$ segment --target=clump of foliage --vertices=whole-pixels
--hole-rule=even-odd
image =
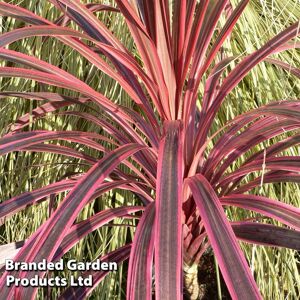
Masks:
[[[249,1],[242,0],[232,11],[229,1],[197,0],[165,1],[116,1],[117,9],[100,5],[84,5],[76,0],[50,0],[63,14],[56,22],[51,22],[19,6],[0,2],[0,15],[15,18],[29,25],[0,35],[0,59],[11,62],[10,66],[0,67],[0,76],[30,79],[39,83],[77,92],[77,97],[55,92],[1,91],[0,95],[45,101],[29,115],[22,116],[0,140],[0,155],[15,151],[46,152],[73,157],[89,164],[90,168],[84,173],[71,175],[45,187],[28,192],[4,201],[0,205],[0,217],[2,221],[28,207],[65,191],[70,191],[57,208],[53,210],[49,217],[25,243],[14,257],[15,261],[55,261],[61,257],[85,236],[116,218],[133,216],[140,218],[132,241],[100,259],[121,262],[129,258],[127,281],[127,299],[141,299],[181,299],[184,288],[191,298],[197,298],[201,293],[193,267],[198,265],[208,249],[212,248],[232,299],[261,299],[260,293],[237,240],[257,244],[300,249],[300,208],[267,197],[251,194],[251,190],[265,183],[284,182],[299,182],[299,157],[282,155],[283,151],[299,143],[299,100],[289,100],[274,102],[237,116],[215,132],[210,131],[224,99],[258,63],[266,61],[300,77],[300,70],[270,56],[299,46],[295,38],[299,35],[299,22],[292,24],[253,53],[242,58],[224,57],[222,47]],[[21,39],[40,36],[56,38],[84,57],[87,61],[116,81],[135,104],[129,107],[116,103],[63,69],[30,55],[9,49],[9,45]],[[27,126],[64,107],[71,107],[75,104],[84,107],[86,111],[67,110],[61,114],[79,117],[96,125],[105,133],[81,131],[26,130]],[[106,192],[118,188],[130,191],[139,197],[140,206],[123,206],[102,211],[84,220],[76,222],[78,216],[86,205]],[[136,46],[138,54],[131,54],[92,12],[108,8],[123,15]],[[33,299],[37,292],[37,287],[5,287],[7,272],[3,273],[0,283],[2,298]],[[61,298],[85,298],[108,273],[94,272],[94,287],[69,288],[62,292]],[[224,206],[236,207],[257,212],[264,217],[233,222],[228,219]],[[275,142],[261,151],[255,151],[245,160],[245,154],[259,144],[281,135],[284,131],[292,133],[279,142]],[[77,149],[74,145],[82,144],[103,154],[100,159]],[[45,272],[22,272],[13,273],[18,277],[46,276]],[[227,18],[221,30],[216,27],[222,14]],[[264,219],[271,219],[281,222],[285,227],[269,224]],[[67,27],[71,21],[77,23],[78,31]],[[57,140],[73,142],[68,145],[48,142]],[[243,160],[237,168],[231,168],[237,160]],[[198,92],[200,83],[205,88],[203,93]],[[100,112],[94,109],[91,105],[99,106]],[[228,71],[227,77],[223,76],[224,70]],[[122,162],[127,168],[118,167]]]

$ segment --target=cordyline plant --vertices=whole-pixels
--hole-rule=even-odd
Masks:
[[[0,154],[4,155],[13,151],[52,152],[80,159],[90,164],[90,169],[84,174],[73,176],[2,202],[0,206],[0,217],[2,221],[23,209],[64,191],[70,191],[56,210],[23,245],[14,257],[15,261],[38,262],[44,259],[55,262],[83,237],[114,219],[138,212],[142,213],[132,242],[100,258],[120,263],[129,258],[127,282],[127,299],[134,299],[181,299],[186,289],[192,299],[199,297],[196,268],[209,246],[213,251],[232,299],[261,299],[260,293],[237,240],[266,245],[300,249],[300,209],[270,198],[249,194],[252,189],[264,183],[300,181],[300,158],[296,156],[283,156],[282,151],[300,142],[299,128],[300,102],[291,100],[272,103],[238,116],[216,132],[212,132],[212,125],[225,98],[258,63],[266,61],[281,67],[300,78],[300,70],[269,56],[299,46],[295,39],[299,33],[299,23],[292,24],[252,54],[238,59],[219,54],[225,42],[249,1],[242,0],[235,9],[228,9],[230,0],[178,0],[171,3],[167,0],[116,0],[117,8],[96,4],[85,5],[76,0],[49,0],[63,15],[55,22],[51,22],[21,7],[0,2],[0,15],[18,19],[25,23],[24,27],[0,35],[0,58],[13,63],[8,67],[0,67],[0,77],[18,77],[77,92],[80,96],[72,97],[52,92],[1,91],[1,98],[10,96],[46,102],[33,111],[33,116],[23,115],[0,140]],[[55,38],[76,51],[89,62],[115,80],[132,99],[135,109],[116,104],[78,78],[57,67],[30,55],[7,49],[9,45],[18,40],[37,36]],[[79,117],[95,124],[112,137],[108,138],[96,132],[70,131],[25,130],[29,123],[61,108],[78,104],[85,106],[92,102],[100,107],[102,114],[69,110],[63,113]],[[83,221],[76,223],[76,218],[85,206],[103,193],[118,188],[131,191],[141,199],[141,206],[125,206],[102,211]],[[123,15],[136,46],[138,55],[130,53],[93,13],[102,9],[112,10]],[[46,272],[5,271],[0,280],[1,299],[33,299],[38,291],[36,287],[5,286],[8,273],[20,278],[44,277]],[[223,206],[231,206],[253,211],[287,226],[281,227],[260,222],[262,218],[235,222],[229,221]],[[68,287],[60,297],[81,299],[87,296],[108,273],[104,272],[93,272],[93,287]],[[237,168],[231,169],[232,164],[257,145],[284,132],[294,133],[287,138],[251,155]],[[104,153],[102,160],[92,157],[69,146],[47,143],[51,140],[64,140],[84,145]],[[255,174],[263,168],[264,174],[244,182],[247,174]],[[233,60],[235,65],[224,79],[223,72]],[[227,21],[220,31],[217,27],[223,14]],[[78,25],[79,30],[69,29],[70,20]],[[125,164],[130,171],[125,172],[120,169],[120,163]],[[196,273],[191,275],[183,271],[190,267]],[[204,93],[199,92],[199,84],[204,85]]]

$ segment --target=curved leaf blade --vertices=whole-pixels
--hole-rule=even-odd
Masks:
[[[86,299],[88,296],[94,289],[105,277],[105,276],[109,274],[109,271],[94,271],[90,272],[86,272],[82,275],[85,279],[88,275],[92,275],[93,281],[93,286],[91,287],[70,287],[63,292],[63,294],[57,299],[63,300],[63,299],[67,300],[72,299]],[[115,262],[120,263],[128,258],[130,253],[131,246],[130,244],[122,247],[100,258],[102,262],[106,261],[107,262]]]
[[[281,222],[296,229],[300,230],[300,209],[288,204],[283,203],[279,201],[273,200],[266,197],[258,196],[254,195],[235,194],[220,198],[222,205],[231,205],[248,209],[253,210],[271,218],[276,219]]]
[[[154,203],[150,203],[152,204],[148,205],[140,221],[136,230],[129,261],[129,266],[127,280],[127,300],[137,300],[141,299],[150,300],[152,299],[152,265],[154,246],[153,229],[155,213],[155,207]]]
[[[235,299],[262,299],[256,284],[252,276],[246,260],[239,246],[233,231],[222,208],[220,201],[208,181],[201,175],[198,174],[196,176],[188,178],[186,181],[192,192],[195,201],[199,210],[209,239],[219,264],[222,273],[232,298]]]
[[[75,220],[78,214],[85,205],[90,199],[97,188],[105,179],[107,176],[118,164],[131,155],[145,147],[135,144],[129,144],[112,151],[91,168],[84,177],[80,180],[78,182],[49,220],[43,225],[43,229],[38,236],[37,240],[31,248],[26,250],[26,245],[30,243],[30,239],[23,249],[24,252],[29,250],[24,260],[37,262],[43,259],[51,260],[69,229]],[[1,280],[2,294],[5,297],[10,297],[15,289],[15,297],[18,297],[28,299],[32,299],[37,291],[34,287],[21,288],[11,287],[10,288],[5,286],[5,273]],[[21,277],[26,277],[30,278],[37,273],[41,276],[43,276],[45,272],[22,272],[18,275]],[[61,228],[65,228],[62,232]]]
[[[232,227],[237,237],[238,238],[246,242],[269,246],[282,247],[288,248],[300,251],[300,232],[298,231],[276,226],[268,224],[257,223],[249,222],[243,222],[239,223],[232,223]]]

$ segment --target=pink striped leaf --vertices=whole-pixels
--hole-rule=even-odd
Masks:
[[[279,171],[281,170],[295,172],[300,172],[300,156],[283,156],[281,157],[276,157],[266,158],[266,160],[262,159],[256,160],[249,164],[242,167],[228,175],[222,178],[217,185],[217,187],[222,187],[222,189],[227,188],[230,184],[236,180],[241,180],[242,177],[255,171],[263,170],[262,169],[265,162],[264,170],[268,170]]]
[[[46,141],[58,139],[71,141],[76,142],[81,142],[83,144],[91,146],[101,151],[105,151],[104,147],[97,143],[90,140],[89,142],[88,138],[94,139],[98,139],[102,140],[102,136],[95,133],[90,132],[70,131],[50,131],[36,130],[38,131],[24,132],[10,134],[5,136],[0,139],[0,156],[13,151],[17,151],[40,143]]]
[[[3,224],[5,219],[3,219],[11,215],[16,213],[25,207],[53,194],[59,193],[70,189],[75,186],[77,180],[63,180],[65,181],[56,182],[40,189],[35,190],[31,192],[27,192],[0,203],[0,224]]]
[[[260,142],[265,141],[275,136],[298,128],[299,126],[299,101],[295,101],[291,102],[287,101],[283,101],[276,104],[272,103],[259,108],[239,116],[234,119],[235,124],[226,134],[221,137],[210,154],[206,164],[206,169],[209,168],[209,174],[208,170],[204,173],[209,176],[223,158],[230,154],[229,158],[222,168],[222,172],[218,172],[222,174],[227,167],[238,157],[243,153]],[[267,156],[277,153],[297,143],[298,138],[295,136],[286,140],[286,144],[284,141],[277,143],[266,149],[267,153]],[[256,158],[263,158],[263,151],[255,154],[248,159],[245,163],[246,164]],[[254,121],[254,124],[244,129],[244,130],[240,135],[239,131],[243,126],[247,124],[247,120],[249,123]],[[285,127],[289,124],[293,126]],[[262,117],[263,115],[267,115],[267,117]],[[293,124],[288,122],[294,122],[294,126]]]
[[[131,3],[133,4],[135,9],[139,12],[140,18],[147,30],[146,31],[153,41],[156,41],[155,21],[155,10],[154,5],[155,5],[153,1],[142,0],[140,1],[135,1]]]
[[[150,300],[152,299],[152,269],[154,246],[154,230],[155,204],[151,203],[146,208],[136,230],[132,246],[132,249],[130,254],[129,265],[127,280],[127,300],[137,300],[141,299]]]
[[[84,160],[89,164],[93,164],[97,162],[97,159],[84,153],[83,153],[72,148],[59,145],[59,146],[52,144],[39,144],[32,146],[23,148],[22,150],[25,151],[35,152],[54,153],[67,156]]]
[[[18,68],[12,68],[2,67],[0,70],[0,76],[24,77],[41,82],[66,88],[69,88],[88,95],[99,104],[105,108],[107,112],[110,112],[110,114],[125,130],[129,132],[131,136],[135,137],[137,139],[134,141],[142,141],[140,137],[136,133],[123,119],[127,120],[131,120],[129,116],[122,110],[122,108],[116,105],[101,94],[96,92],[84,83],[79,80],[70,78],[64,78],[64,73],[61,71],[57,71],[60,73],[59,76],[54,74],[48,74],[43,72],[24,69]],[[118,111],[120,116],[113,114],[112,111]]]
[[[139,22],[139,26],[135,26],[137,19],[136,14],[130,4],[126,1],[121,1],[117,0],[118,5],[121,11],[126,18],[125,19],[130,30],[139,52],[143,60],[143,62],[148,74],[150,75],[150,79],[156,83],[158,87],[158,91],[160,92],[160,102],[156,103],[158,110],[162,116],[166,115],[170,120],[171,116],[170,109],[168,101],[169,96],[167,87],[165,81],[161,63],[157,50],[153,41],[150,39],[146,29]]]
[[[219,157],[215,159],[213,166],[214,169],[222,159],[224,157],[226,157],[218,172],[215,171],[214,180],[218,180],[222,176],[226,170],[232,163],[246,152],[252,148],[260,143],[270,139],[281,134],[298,129],[300,125],[299,121],[282,120],[274,118],[274,122],[271,123],[271,125],[266,124],[263,120],[258,121],[254,126],[249,127],[240,134],[233,138],[226,146],[224,144]]]
[[[81,300],[86,299],[97,286],[110,272],[108,271],[87,271],[81,275],[85,278],[90,275],[92,276],[93,280],[93,287],[69,287],[62,293],[58,299],[61,300],[77,299]],[[120,263],[128,258],[131,250],[131,244],[128,244],[102,257],[99,257],[100,260],[104,262],[113,262]]]
[[[199,71],[203,64],[203,60],[216,26],[219,20],[220,16],[224,9],[228,1],[229,0],[221,0],[219,1],[209,1],[208,12],[205,16],[199,36],[197,42],[197,46],[193,55],[195,60],[192,66],[191,73],[190,71],[189,79],[193,79],[198,83],[198,77]],[[197,85],[195,82],[195,89]]]
[[[208,1],[208,13],[205,14],[197,42],[193,56],[193,63],[189,74],[188,81],[187,92],[185,93],[184,100],[185,105],[184,108],[184,118],[187,123],[189,119],[189,135],[193,136],[194,128],[194,117],[196,109],[196,101],[198,90],[199,85],[203,74],[199,73],[203,64],[203,60],[205,59],[205,55],[209,45],[216,26],[219,20],[220,16],[229,0],[221,0],[219,1]]]
[[[80,99],[71,99],[67,100],[67,96],[65,101],[55,101],[49,100],[51,101],[50,103],[46,103],[34,109],[33,109],[31,113],[27,113],[23,115],[19,118],[13,123],[9,125],[11,133],[12,132],[17,132],[21,130],[23,128],[27,126],[32,122],[36,122],[35,121],[44,117],[48,114],[47,113],[53,112],[59,109],[60,108],[72,105],[75,103],[82,105],[80,106],[85,106],[84,103],[85,102],[89,100],[84,98]],[[22,97],[26,97],[25,95]]]
[[[300,134],[296,134],[283,140],[279,141],[272,145],[268,147],[267,147],[263,150],[259,151],[251,156],[246,161],[244,164],[245,165],[251,162],[256,159],[260,159],[264,157],[265,156],[267,157],[274,156],[279,153],[291,147],[295,146],[300,143]]]
[[[121,161],[145,147],[134,144],[128,144],[109,153],[89,170],[85,176],[80,180],[78,182],[59,207],[45,224],[42,231],[39,235],[37,240],[34,244],[34,246],[29,249],[25,246],[22,250],[27,253],[25,257],[26,261],[40,261],[43,259],[51,260],[69,229],[75,220],[78,214],[90,199],[97,188]],[[16,288],[15,295],[17,297],[32,299],[38,290],[32,286],[28,288]],[[1,283],[3,295],[9,297],[14,290],[14,288],[5,287],[5,276],[3,276]],[[20,277],[30,277],[35,275],[35,272],[26,273],[25,271],[20,273]],[[37,272],[40,276],[44,276],[44,272]],[[62,232],[61,228],[65,228]]]
[[[20,68],[4,67],[0,67],[0,76],[5,77],[18,77],[25,78],[38,81],[38,82],[65,88],[79,92],[89,97],[98,104],[109,112],[118,111],[120,116],[126,120],[130,119],[121,109],[120,107],[116,105],[108,99],[101,94],[95,91],[83,82],[78,83],[78,80],[74,79],[75,82],[63,77],[43,72]],[[117,116],[114,114],[110,114],[114,117]]]
[[[127,64],[129,61],[131,66],[134,65],[134,69],[138,74],[142,76],[147,87],[149,87],[148,79],[141,69],[137,64],[133,64],[130,55],[101,43],[96,42],[97,48],[98,48],[110,54],[109,56],[115,64],[116,67],[124,71],[122,76],[113,70],[107,62],[106,62],[87,46],[73,37],[81,38],[86,40],[90,40],[90,37],[70,29],[51,25],[45,25],[43,26],[34,26],[17,29],[4,34],[0,38],[0,45],[1,47],[12,43],[20,39],[33,36],[53,36],[59,39],[67,45],[71,46],[75,50],[76,50],[91,63],[117,81],[138,105],[142,107],[154,124],[156,124],[156,121],[148,101],[143,92],[140,85],[133,75],[131,69],[123,63],[125,57]],[[74,77],[60,69],[37,59],[17,52],[1,49],[5,53],[0,53],[3,58],[28,65],[37,69],[48,72],[47,67],[43,70],[42,66],[48,66],[49,72],[52,73],[59,72],[65,76],[70,76],[70,79],[76,80]],[[148,89],[153,93],[153,88]],[[131,71],[127,71],[123,68],[126,68]]]
[[[173,19],[172,23],[173,27],[172,34],[172,44],[174,68],[176,79],[177,84],[180,83],[184,57],[183,52],[184,45],[185,39],[185,34],[186,30],[185,28],[186,24],[186,20],[187,0],[180,1],[173,1]]]
[[[23,8],[17,5],[13,5],[9,3],[1,2],[0,3],[0,15],[2,16],[6,16],[18,19],[30,24],[39,25],[51,24],[51,22],[36,15],[30,11]]]
[[[231,33],[235,25],[249,2],[249,0],[243,0],[239,2],[239,3],[232,13],[231,13],[229,17],[217,38],[214,42],[212,47],[210,50],[209,54],[208,54],[205,62],[201,68],[200,74],[202,77],[202,75],[207,69],[212,62],[214,60],[217,53],[219,51],[225,40]]]
[[[47,36],[60,37],[58,36],[74,37],[82,39],[89,39],[89,37],[75,30],[69,28],[61,27],[53,25],[42,25],[38,26],[36,25],[34,26],[21,28],[10,31],[1,35],[0,38],[0,46],[1,48],[21,39],[33,36]]]
[[[228,127],[230,124],[231,128],[230,126],[227,131],[222,134],[215,144],[215,145],[209,154],[207,160],[206,158],[205,164],[203,168],[203,172],[207,178],[211,178],[211,177],[214,172],[214,168],[211,167],[220,156],[221,152],[223,151],[223,147],[229,142],[230,142],[233,137],[246,125],[252,121],[253,121],[253,117],[248,116],[237,121],[234,120],[227,125]],[[227,128],[225,126],[223,130]]]
[[[289,182],[300,183],[300,174],[292,172],[284,171],[270,171],[261,176],[258,177],[246,184],[242,185],[236,189],[232,189],[238,185],[235,183],[234,187],[230,187],[229,192],[231,194],[239,194],[247,192],[254,188],[255,188],[261,185],[261,183],[266,184],[270,183]]]
[[[196,176],[186,179],[186,183],[190,188],[204,224],[208,237],[217,259],[226,284],[233,299],[262,299],[256,284],[252,276],[246,260],[239,246],[231,226],[226,217],[219,199],[208,181],[201,175],[198,174]]]
[[[129,53],[119,40],[114,37],[104,25],[99,21],[97,17],[92,14],[85,6],[78,1],[62,0],[59,1],[53,0],[52,3],[57,6],[61,9],[68,15],[92,38],[105,44],[112,46],[116,49],[120,50],[129,55]],[[111,57],[110,52],[105,52],[105,55],[111,59],[115,66],[122,75],[125,78],[130,81],[131,85],[135,90],[139,96],[143,101],[144,107],[146,108],[145,110],[152,121],[154,121],[155,117],[148,102],[147,101],[143,92],[137,80],[134,76],[131,70],[124,66],[120,61],[116,61]],[[130,89],[130,85],[127,86],[128,90]]]
[[[120,11],[116,8],[112,6],[108,5],[93,3],[89,3],[85,5],[91,12],[103,12],[101,11],[108,12],[118,12]],[[64,15],[60,17],[54,22],[54,23],[59,26],[62,26],[67,27],[71,20],[68,16]]]
[[[138,142],[145,145],[145,141],[137,134],[135,130],[134,130],[128,126],[126,127],[124,122],[120,119],[120,123],[122,123],[122,128],[117,128],[117,125],[110,122],[111,120],[104,115],[104,114],[96,116],[89,113],[82,112],[76,111],[68,111],[64,112],[58,113],[58,115],[67,115],[79,117],[84,119],[97,125],[107,132],[114,140],[108,138],[107,142],[114,145]],[[128,116],[133,113],[125,108],[124,107],[124,111],[128,112]],[[151,127],[144,130],[151,130]],[[145,123],[141,126],[147,126]],[[139,129],[143,132],[143,128]],[[136,123],[137,127],[140,124]],[[117,140],[117,142],[113,141]],[[119,119],[119,117],[116,118]],[[104,140],[104,138],[101,139]]]
[[[71,190],[77,183],[78,179],[74,180],[65,180],[54,183],[39,189],[28,192],[22,194],[0,203],[0,224],[3,224],[6,218],[16,213],[30,205],[46,200],[46,198],[52,195]],[[143,195],[150,203],[151,198],[147,197],[147,193],[138,186],[133,185],[132,187],[127,185],[132,182],[129,180],[115,180],[111,182],[105,182],[100,185],[94,193],[90,201],[93,200],[109,190],[116,188],[125,189],[133,191],[134,193]]]
[[[267,105],[259,108],[255,111],[249,112],[249,114],[258,113],[259,113],[267,115],[272,115],[284,117],[290,119],[294,119],[295,121],[299,121],[300,112],[299,101],[295,101],[289,102],[290,101],[286,101],[282,102],[272,103],[269,105]]]
[[[266,61],[284,69],[289,73],[290,73],[299,78],[300,78],[300,69],[295,67],[291,65],[276,59],[268,58],[264,60]]]
[[[12,151],[23,151],[25,150],[30,151],[34,145],[34,149],[40,148],[40,150],[47,150],[48,145],[35,145],[42,142],[52,140],[65,140],[80,143],[102,152],[107,152],[107,148],[96,142],[91,139],[98,139],[113,144],[110,139],[98,134],[90,132],[68,131],[32,131],[30,132],[24,132],[9,134],[1,138],[0,139],[0,155],[3,155]],[[138,174],[142,178],[151,185],[156,181],[154,175],[151,171],[155,165],[155,162],[150,165],[149,160],[145,161],[143,156],[137,156],[136,160],[144,167],[144,170],[150,178],[151,181],[147,180],[143,174],[130,162],[125,162],[125,164]],[[80,153],[75,153],[70,147],[70,150],[60,146],[49,145],[49,152],[53,151],[63,154],[74,155],[79,158],[88,159],[91,163],[95,159]],[[153,155],[146,157],[154,159]]]
[[[207,134],[215,116],[218,110],[224,99],[250,71],[254,67],[273,53],[277,52],[276,51],[281,45],[286,43],[300,34],[299,29],[299,22],[296,22],[270,40],[262,47],[253,53],[244,58],[229,74],[224,81],[220,89],[218,94],[212,104],[209,110],[205,119],[204,123],[200,125],[201,130],[198,132],[196,140],[196,149],[199,148],[203,139]]]
[[[76,104],[83,103],[89,100],[86,98],[76,98],[56,93],[48,92],[27,92],[7,91],[1,91],[0,94],[0,99],[4,99],[10,97],[18,97],[20,98],[40,101],[59,102],[68,102]]]
[[[89,218],[73,225],[70,230],[68,234],[64,238],[62,243],[56,252],[52,260],[52,261],[56,261],[59,259],[77,243],[83,238],[90,233],[94,231],[104,225],[117,218],[128,217],[129,214],[134,213],[140,211],[144,209],[143,207],[131,206],[126,207],[121,207],[110,209],[104,210]],[[13,259],[16,254],[22,247],[25,243],[25,241],[20,241],[22,242],[13,243],[9,245],[0,246],[0,266],[1,268],[2,259],[8,258]],[[11,256],[8,252],[9,248],[12,252],[13,249],[13,255]]]
[[[19,210],[19,206],[23,207],[31,204],[35,201],[42,201],[44,197],[50,196],[51,194],[60,192],[71,189],[77,182],[74,180],[65,180],[65,181],[53,184],[35,191],[29,192],[13,198],[4,202],[1,208],[5,212],[13,213]],[[61,246],[56,252],[54,260],[58,259],[60,257],[70,249],[74,245],[79,241],[77,237],[76,231],[82,224],[87,230],[89,233],[90,226],[86,226],[87,222],[83,221],[78,225],[73,225],[70,230],[70,233],[65,237],[63,242]],[[94,193],[90,200],[91,201],[106,192],[112,189],[117,188],[124,188],[128,190],[131,190],[135,193],[143,195],[143,191],[137,186],[133,184],[133,187],[129,186],[125,186],[131,181],[127,181],[118,181],[108,182],[102,183],[98,189]],[[28,246],[28,250],[32,247],[38,235],[41,231],[44,225],[44,223],[32,237]],[[93,223],[97,224],[97,220],[100,220],[102,223],[103,218],[103,214],[96,214],[98,216],[92,217]],[[19,261],[23,261],[27,253],[23,251],[16,259]],[[124,213],[124,217],[131,208],[129,206],[128,210],[126,207],[121,209]],[[142,208],[131,207],[134,211],[138,211],[142,209]],[[18,251],[23,246],[24,242],[22,242],[20,247],[18,247]],[[110,209],[104,215],[110,215]],[[7,211],[5,204],[8,203],[8,209]],[[148,203],[154,202],[152,201],[150,199]],[[68,181],[72,182],[69,185]],[[115,211],[119,213],[119,210]],[[65,184],[66,181],[67,187]],[[75,230],[74,228],[78,228]]]
[[[279,201],[273,200],[265,197],[253,195],[237,194],[222,197],[220,200],[223,205],[229,205],[239,207],[246,209],[252,210],[279,221],[300,231],[300,209],[288,204],[283,203]]]
[[[71,18],[73,20],[90,36],[94,39],[107,44],[112,45],[118,49],[125,51],[125,48],[118,39],[116,39],[113,35],[97,17],[83,4],[79,1],[63,0],[50,0],[56,7]]]
[[[130,141],[130,137],[128,137],[126,133],[122,130],[117,128],[102,116],[95,116],[89,113],[78,111],[74,111],[68,110],[70,111],[66,111],[58,113],[58,115],[69,116],[75,116],[83,119],[96,125],[100,127],[108,133],[114,140],[109,141],[111,144],[115,144],[115,140],[116,140],[121,144],[129,143]]]
[[[182,168],[183,162],[181,123],[177,121],[166,122],[164,127],[165,131],[165,136],[161,141],[159,146],[157,179],[156,204],[155,231],[155,287],[157,299],[172,300],[181,299],[182,295],[182,290],[181,286],[182,278],[182,223],[182,190],[183,172]]]
[[[213,105],[212,110],[219,106],[220,103],[224,98],[244,77],[253,67],[263,60],[269,55],[273,53],[276,49],[293,38],[298,36],[300,34],[299,29],[299,22],[297,22],[292,25],[267,42],[264,46],[252,54],[248,56],[240,63],[238,65],[227,77],[224,82],[217,98]]]
[[[184,54],[184,64],[182,73],[182,77],[180,87],[183,86],[183,83],[186,78],[187,73],[190,65],[191,59],[194,53],[201,28],[202,28],[204,18],[207,13],[208,6],[209,4],[209,0],[204,0],[206,1],[202,1],[197,5],[196,1],[188,1],[192,4],[186,9],[192,13],[187,15],[188,21],[187,30],[184,48],[183,50]],[[190,17],[195,11],[195,19]]]
[[[202,110],[205,111],[209,108],[210,104],[213,100],[213,99],[217,92],[217,86],[219,82],[219,80],[222,74],[223,69],[227,67],[234,58],[235,57],[229,57],[224,59],[215,66],[212,70],[207,80],[206,80],[203,98]]]
[[[92,165],[98,161],[97,159],[68,147],[52,145],[52,144],[36,144],[29,147],[22,148],[21,151],[26,151],[43,152],[54,153],[62,155],[70,156],[71,157],[85,160],[88,164],[92,164]],[[150,180],[145,177],[138,168],[136,168],[133,164],[129,162],[123,163],[126,165],[139,176],[139,178],[143,180],[151,186],[154,186],[155,179],[151,173],[146,169],[144,167],[144,171],[150,176]],[[80,142],[83,144],[90,146],[94,146],[92,142],[86,139],[80,139],[76,138],[76,142]],[[107,152],[107,149],[96,143],[95,142],[96,149],[102,152]]]
[[[250,243],[255,243],[261,245],[277,247],[281,247],[288,248],[300,251],[300,231],[293,230],[289,229],[268,224],[257,223],[251,222],[233,222],[231,224],[234,232],[238,239]]]
[[[52,260],[55,261],[59,259],[66,253],[76,244],[82,239],[90,233],[98,229],[104,225],[117,218],[126,218],[130,214],[144,210],[144,207],[132,206],[125,206],[123,207],[113,208],[104,210],[85,220],[75,224],[71,227],[68,233],[64,238],[61,244],[57,250]]]
[[[173,67],[172,49],[171,42],[171,34],[169,14],[169,2],[156,0],[154,5],[155,7],[154,11],[155,15],[156,39],[157,37],[156,46],[157,52],[161,65],[165,83],[167,88],[168,96],[168,104],[170,111],[170,119],[174,120],[176,117],[175,95],[176,89],[176,82],[175,71]]]

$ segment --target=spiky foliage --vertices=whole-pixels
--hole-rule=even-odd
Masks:
[[[248,193],[261,183],[299,181],[299,157],[279,155],[286,149],[298,144],[299,101],[295,100],[272,103],[236,117],[216,132],[211,132],[215,118],[226,97],[258,63],[264,61],[274,64],[299,78],[299,69],[269,56],[299,46],[296,39],[299,33],[299,22],[292,24],[253,53],[243,57],[224,57],[222,46],[248,3],[242,0],[235,9],[231,10],[228,1],[175,1],[172,6],[166,1],[116,1],[120,13],[124,17],[136,46],[138,55],[131,54],[91,12],[104,8],[100,5],[84,5],[77,1],[53,0],[54,4],[64,15],[53,23],[20,7],[0,2],[0,14],[18,19],[31,25],[3,34],[0,38],[0,58],[13,63],[0,69],[1,77],[30,79],[42,84],[70,90],[76,93],[69,95],[58,92],[28,92],[21,89],[17,92],[2,91],[0,95],[47,101],[33,111],[32,116],[26,115],[20,118],[0,140],[0,151],[3,156],[14,151],[47,152],[72,157],[83,161],[90,166],[84,173],[67,176],[61,180],[45,187],[15,197],[2,203],[0,213],[3,220],[27,207],[64,191],[70,191],[57,208],[53,208],[49,217],[29,239],[14,258],[17,261],[57,260],[83,237],[117,217],[127,217],[131,213],[143,211],[132,243],[110,253],[104,258],[121,262],[130,256],[127,280],[127,298],[132,299],[150,299],[154,292],[157,299],[181,299],[183,290],[182,269],[184,263],[188,265],[198,264],[207,249],[212,247],[232,298],[245,299],[260,298],[260,294],[238,243],[238,239],[252,243],[299,249],[299,209],[279,201]],[[19,51],[9,50],[7,46],[21,39],[39,36],[56,38],[80,54],[90,63],[116,81],[135,104],[130,108],[111,101],[100,92],[61,68]],[[103,132],[34,130],[26,131],[26,127],[49,113],[75,104],[91,109],[87,111],[68,110],[62,114],[79,117],[98,126]],[[137,195],[142,206],[128,206],[102,211],[76,224],[77,216],[87,204],[109,190],[117,188],[128,190]],[[260,218],[230,222],[222,206],[231,206],[254,211],[289,226],[285,228],[261,222]],[[3,297],[34,298],[37,288],[4,287],[7,272],[2,276],[1,285]],[[254,152],[236,168],[231,167],[259,144],[281,135],[283,131],[293,134],[261,151]],[[81,298],[89,294],[106,274],[96,272],[93,288],[66,289],[61,296]],[[15,276],[22,277],[45,276],[44,272],[15,272]],[[99,151],[102,156],[91,156],[73,143]],[[221,30],[217,28],[221,16],[225,16],[226,21]],[[77,24],[78,30],[68,28],[70,19]],[[51,141],[68,141],[74,144],[47,143]],[[199,93],[199,84],[204,86],[204,93]],[[121,162],[128,168],[118,168]],[[152,270],[155,274],[153,291]],[[262,174],[250,176],[261,170]]]

